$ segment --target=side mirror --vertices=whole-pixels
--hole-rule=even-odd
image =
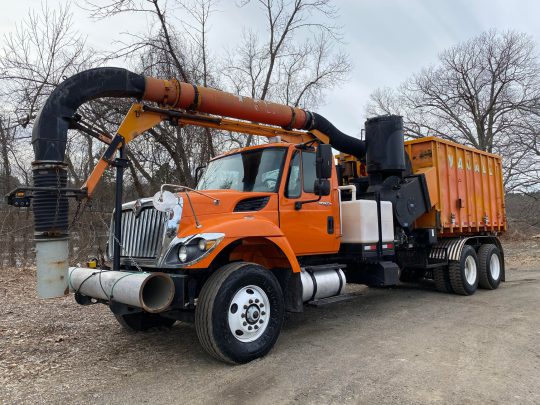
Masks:
[[[330,179],[332,175],[332,167],[334,164],[334,158],[332,153],[332,149],[331,145],[327,144],[319,144],[316,153],[316,177],[319,179]]]
[[[322,196],[326,196],[330,195],[331,191],[331,187],[330,182],[328,179],[316,179],[314,185],[314,193],[317,195]]]

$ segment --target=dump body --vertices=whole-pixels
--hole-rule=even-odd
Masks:
[[[499,156],[434,137],[426,137],[405,142],[406,150],[410,157],[414,174],[425,173],[432,209],[416,221],[416,228],[437,228],[440,236],[452,236],[469,235],[487,232],[502,232],[506,230],[506,221],[501,159]]]

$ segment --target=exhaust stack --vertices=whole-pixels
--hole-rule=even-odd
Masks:
[[[174,297],[175,288],[173,280],[166,274],[100,270],[88,268],[70,267],[68,277],[70,290],[92,298],[109,301],[114,301],[131,306],[140,308],[149,313],[160,313],[169,307]]]

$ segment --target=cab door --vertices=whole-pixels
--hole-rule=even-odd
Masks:
[[[297,210],[296,203],[303,201],[317,200],[319,196],[314,193],[314,184],[316,179],[315,150],[301,150],[291,147],[289,163],[284,172],[284,179],[280,188],[280,205],[279,209],[280,221],[280,227],[287,237],[296,255],[309,255],[335,253],[339,250],[340,236],[339,202],[337,192],[337,178],[334,170],[332,175],[330,195],[324,196],[318,201],[304,203]]]

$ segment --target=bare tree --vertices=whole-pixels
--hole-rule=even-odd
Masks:
[[[439,64],[425,69],[408,80],[396,90],[380,89],[372,93],[367,114],[383,114],[396,113],[404,116],[407,133],[414,137],[435,135],[491,152],[501,153],[504,159],[505,183],[508,191],[523,191],[538,184],[540,177],[540,165],[537,147],[538,143],[537,118],[540,111],[540,68],[534,49],[534,41],[527,35],[511,31],[502,33],[492,30],[442,52],[439,57]]]
[[[44,2],[39,10],[30,10],[27,18],[18,25],[15,31],[4,37],[2,47],[0,51],[0,65],[3,101],[13,106],[15,112],[22,120],[25,116],[27,123],[31,123],[44,100],[56,85],[67,77],[89,67],[91,63],[93,53],[86,47],[85,40],[82,36],[73,30],[72,15],[68,5],[62,5],[57,9],[52,9]]]
[[[0,152],[2,160],[2,195],[21,183],[29,184],[30,163],[33,159],[31,146],[29,142],[32,125],[44,101],[57,85],[67,77],[87,68],[92,67],[95,53],[87,47],[84,38],[73,29],[71,13],[68,6],[49,8],[45,3],[37,10],[30,10],[25,19],[18,24],[15,31],[4,37],[0,47],[0,103],[2,110],[0,117]],[[32,227],[30,212],[18,210],[2,205],[2,214],[0,245],[8,251],[8,265],[25,264],[31,257],[28,229]],[[76,152],[85,150],[92,156],[93,145],[79,137],[76,147],[67,152],[67,159],[72,181],[79,182],[81,178],[81,164],[87,157]],[[4,259],[5,255],[1,255],[0,262]]]
[[[297,106],[314,107],[320,103],[322,91],[345,79],[351,67],[348,57],[344,53],[334,50],[340,41],[340,30],[331,24],[338,12],[330,0],[309,1],[305,0],[255,0],[264,13],[266,21],[266,35],[263,40],[252,30],[245,30],[241,46],[230,53],[223,72],[234,90],[262,100],[269,98]],[[253,137],[249,135],[245,145],[250,145]],[[241,4],[245,6],[253,1],[244,0]],[[321,18],[322,23],[317,21],[316,17]],[[307,39],[301,41],[302,36]]]
[[[125,40],[117,43],[117,48],[108,54],[106,60],[116,60],[124,57],[138,70],[146,74],[165,77],[176,77],[184,81],[206,85],[214,85],[209,54],[208,36],[209,18],[214,13],[215,0],[180,0],[169,2],[157,0],[121,0],[97,3],[90,1],[85,1],[85,7],[93,18],[103,19],[120,14],[145,13],[151,22],[148,33],[129,33]],[[144,171],[152,166],[153,178],[159,181],[161,175],[166,175],[168,182],[179,182],[193,187],[195,168],[216,155],[215,138],[219,135],[210,129],[194,128],[175,128],[165,125],[161,125],[149,132],[159,146],[154,156],[132,154],[134,160],[132,174],[140,173],[146,179]],[[132,148],[137,148],[137,141]],[[156,167],[161,162],[162,167]]]

